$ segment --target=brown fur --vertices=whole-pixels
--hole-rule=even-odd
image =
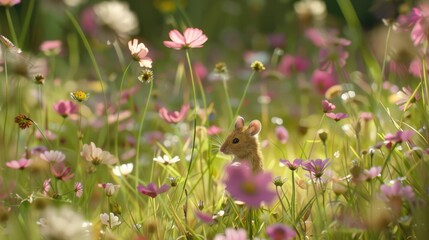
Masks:
[[[246,128],[244,125],[244,119],[241,117],[237,117],[235,128],[222,145],[220,151],[226,154],[230,154],[234,155],[233,162],[237,162],[246,161],[250,164],[254,173],[261,172],[263,167],[263,158],[260,150],[259,143],[257,136],[261,129],[261,124],[259,120],[253,120]],[[233,143],[234,139],[238,139],[238,143]]]

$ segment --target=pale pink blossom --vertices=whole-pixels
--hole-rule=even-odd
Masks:
[[[336,76],[334,74],[316,69],[313,74],[311,80],[311,82],[314,88],[321,94],[325,94],[325,92],[331,87],[338,83]]]
[[[6,162],[6,166],[13,169],[19,169],[21,170],[26,168],[33,162],[30,159],[22,158],[18,160],[13,160],[9,162]]]
[[[227,228],[224,234],[217,234],[214,238],[214,240],[247,240],[247,234],[246,230],[242,229],[239,229]]]
[[[43,183],[43,195],[47,196],[49,191],[50,191],[51,185],[51,179],[49,178],[50,179],[46,179]]]
[[[137,39],[133,39],[128,42],[128,46],[132,56],[135,61],[139,62],[140,67],[152,68],[152,62],[151,58],[147,57],[147,55],[149,51],[147,47],[142,43],[139,43]]]
[[[190,107],[188,106],[190,105],[183,105],[181,108],[180,112],[176,111],[172,112],[168,111],[165,107],[163,107],[159,110],[159,114],[162,119],[163,119],[168,123],[177,123],[181,121],[185,118],[188,111]]]
[[[20,3],[22,1],[20,0],[0,0],[0,5],[4,6],[8,6],[9,7]]]
[[[82,196],[83,192],[83,184],[80,182],[76,182],[74,185],[74,191],[76,195],[76,197],[80,198]]]
[[[278,70],[285,76],[288,77],[292,74],[296,72],[303,72],[307,70],[309,68],[310,64],[309,60],[301,56],[295,56],[287,54],[282,57],[282,58],[278,66]]]
[[[103,164],[110,165],[114,164],[118,162],[118,159],[107,151],[104,151],[100,148],[96,147],[96,145],[92,142],[88,145],[89,144],[84,144],[82,148],[82,150],[80,154],[85,160],[90,162],[94,164],[95,165]]]
[[[332,103],[327,100],[322,100],[322,108],[324,113],[329,113],[333,111],[334,109],[335,111],[336,106]]]
[[[48,151],[43,152],[45,153],[40,154],[40,157],[41,159],[51,163],[59,162],[63,162],[65,159],[65,154],[60,151],[52,150]]]
[[[277,126],[275,130],[275,133],[277,138],[282,144],[286,144],[288,140],[289,136],[289,134],[287,130],[284,126]]]
[[[65,118],[72,114],[74,114],[78,112],[78,105],[73,102],[74,101],[68,100],[60,100],[53,106],[54,110],[63,117]]]
[[[62,42],[58,40],[47,40],[49,41],[45,41],[40,45],[39,49],[47,55],[56,55],[60,53],[61,51],[62,46]]]
[[[408,22],[411,27],[412,27],[411,34],[411,38],[416,46],[428,40],[429,18],[429,6],[424,4],[420,4],[419,8],[413,8],[411,12],[408,17]]]
[[[178,50],[185,48],[199,48],[203,47],[203,45],[208,39],[206,35],[201,30],[197,28],[186,28],[183,34],[181,33],[177,30],[172,30],[169,32],[169,36],[172,41],[164,41],[164,45],[169,48],[172,48]]]

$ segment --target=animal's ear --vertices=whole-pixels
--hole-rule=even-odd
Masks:
[[[258,120],[254,120],[250,122],[248,127],[246,131],[252,136],[256,135],[260,132],[262,127],[261,126],[261,122]]]
[[[235,124],[235,129],[239,128],[243,128],[244,126],[244,118],[240,116],[239,115],[236,119]]]

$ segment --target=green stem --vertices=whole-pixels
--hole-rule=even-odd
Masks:
[[[35,0],[30,0],[29,3],[27,11],[25,15],[25,18],[23,26],[21,32],[19,40],[19,46],[22,46],[26,37],[29,27],[29,26],[34,8],[35,2]]]
[[[18,43],[18,39],[14,28],[13,25],[12,19],[10,13],[10,7],[6,7],[6,15],[8,24],[12,37],[13,43],[16,44]]]
[[[8,141],[6,141],[6,130],[8,129],[7,126],[8,120],[7,122],[8,116],[8,105],[9,99],[8,91],[9,93],[8,84],[9,81],[8,76],[8,72],[7,57],[7,53],[5,48],[2,48],[2,50],[4,61],[5,79],[5,96],[4,107],[5,115],[4,122],[3,127],[4,125],[3,132],[3,141],[5,144],[5,150],[8,150]]]
[[[117,105],[117,116],[115,130],[116,134],[115,139],[115,153],[118,158],[119,158],[118,145],[118,137],[119,131],[118,133],[119,123],[120,104],[120,103],[122,95],[123,83],[126,75],[132,62],[131,61],[125,69],[122,76],[120,84],[120,88]]]
[[[295,216],[295,204],[296,206],[295,201],[295,176],[294,172],[296,171],[292,171],[292,197],[291,201],[292,205],[291,210],[292,208],[291,213],[293,221],[294,222],[296,221]]]
[[[251,75],[250,75],[248,80],[244,91],[239,104],[234,115],[234,117],[237,117],[243,102],[246,95],[252,79],[255,74],[255,71],[252,71]]]
[[[226,80],[226,78],[223,74],[221,77],[222,79],[223,87],[227,103],[228,107],[229,118],[229,122],[232,122],[234,117],[234,113],[233,112],[231,103],[230,98],[228,91]]]
[[[52,146],[48,139],[47,139],[45,135],[36,122],[32,121],[32,122],[36,127],[41,134],[45,141],[49,147],[51,150],[52,148]]]
[[[70,11],[66,10],[66,13],[74,26],[80,37],[88,53],[95,70],[97,76],[100,83],[101,89],[103,93],[104,98],[105,112],[105,117],[107,129],[107,135],[106,140],[109,145],[109,139],[110,133],[109,129],[108,116],[108,103],[103,81],[101,74],[100,69],[95,58],[95,56],[88,41],[79,24],[76,19],[70,12]]]
[[[382,88],[381,83],[382,85],[383,80],[387,80],[385,78],[385,70],[387,58],[388,50],[388,44],[391,32],[392,27],[389,25],[387,34],[385,42],[384,54],[382,66],[381,75],[382,75],[382,79],[377,87],[378,88],[378,92],[380,95]]]
[[[248,227],[249,239],[253,240],[254,238],[253,227],[252,222],[254,215],[254,210],[250,208],[248,213],[248,219],[247,223]]]
[[[188,64],[191,79],[192,85],[193,94],[194,102],[194,116],[193,133],[192,148],[191,153],[191,157],[188,168],[183,187],[181,195],[179,199],[179,203],[181,201],[183,194],[185,191],[188,178],[192,168],[192,164],[194,159],[194,153],[196,136],[197,116],[197,101],[196,96],[195,83],[193,75],[193,70],[190,58],[189,50],[187,48],[186,51],[186,56]]]

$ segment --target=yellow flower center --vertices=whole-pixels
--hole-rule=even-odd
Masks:
[[[85,92],[79,90],[77,91],[72,92],[71,96],[73,96],[71,97],[77,101],[81,102],[87,100],[88,96]]]
[[[255,186],[252,182],[247,181],[245,182],[241,185],[242,190],[247,194],[249,195],[253,195],[257,193],[257,190]]]

